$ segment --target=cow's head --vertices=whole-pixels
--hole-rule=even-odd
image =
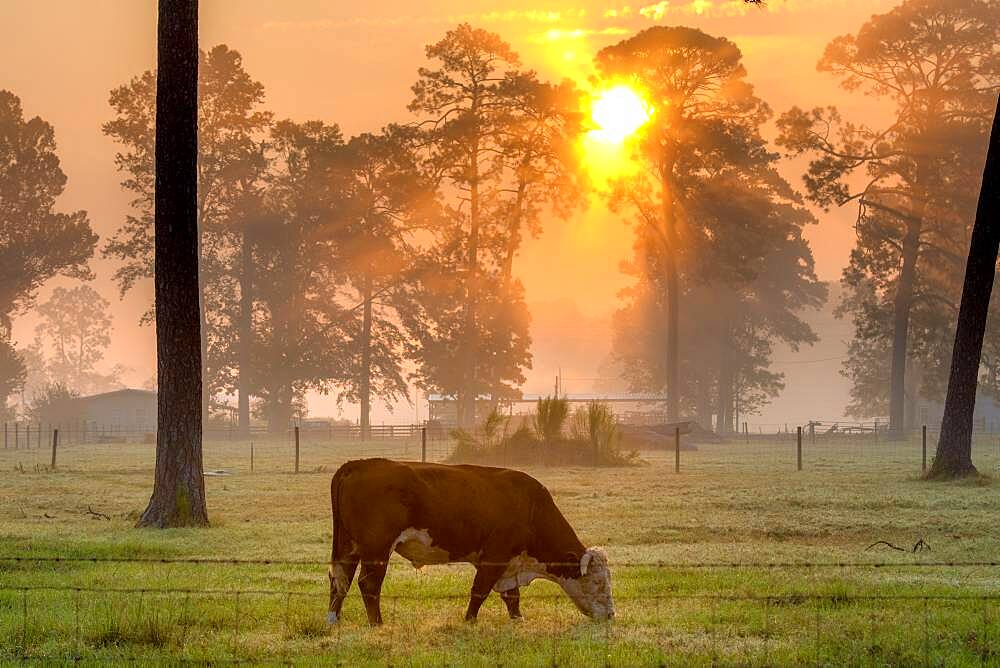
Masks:
[[[614,608],[611,585],[611,574],[606,554],[601,548],[589,548],[579,560],[579,576],[561,579],[560,584],[579,609],[586,615],[595,619],[606,620],[614,617]]]

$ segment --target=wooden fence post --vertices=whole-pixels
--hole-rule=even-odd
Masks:
[[[295,474],[299,473],[300,445],[300,441],[299,426],[295,426],[294,429],[295,453]]]
[[[749,444],[750,440],[748,428],[748,424],[749,423],[745,422],[743,424],[744,428],[744,432],[745,438],[746,443]]]
[[[923,424],[922,429],[922,471],[926,472],[927,466],[927,426]]]
[[[426,427],[421,427],[421,461],[426,463],[427,459],[427,434]]]
[[[798,425],[797,430],[797,470],[802,472],[802,427]]]
[[[37,444],[37,448],[40,450],[42,447],[42,423],[40,422],[38,423]]]
[[[253,473],[254,471],[254,444],[252,440],[250,442],[250,472]]]
[[[675,473],[679,473],[680,469],[680,431],[679,427],[675,427]]]
[[[54,471],[56,467],[57,454],[57,450],[59,437],[59,430],[55,429],[53,432],[52,442],[51,463],[51,467]]]
[[[8,426],[7,422],[4,422],[4,448],[7,449],[8,447]]]
[[[15,421],[14,426],[14,448],[15,450],[19,449],[19,422]]]

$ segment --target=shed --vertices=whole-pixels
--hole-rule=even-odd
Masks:
[[[117,432],[155,432],[157,425],[157,393],[153,391],[129,388],[77,398],[77,413],[84,424],[86,430],[94,433]]]

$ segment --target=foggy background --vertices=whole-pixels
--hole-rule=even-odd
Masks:
[[[265,106],[279,118],[336,122],[348,136],[412,117],[406,109],[424,48],[461,20],[499,33],[543,79],[585,81],[592,71],[588,62],[599,49],[654,23],[689,25],[733,40],[743,51],[749,81],[778,114],[791,106],[837,105],[846,118],[863,118],[877,124],[889,115],[878,100],[842,91],[833,77],[816,73],[815,65],[828,41],[897,4],[892,1],[771,2],[767,12],[726,2],[650,4],[646,13],[637,5],[626,19],[613,15],[623,7],[597,2],[554,3],[542,9],[532,2],[513,3],[501,13],[489,2],[372,3],[366,6],[305,0],[296,3],[202,0],[202,48],[222,43],[241,52],[245,69],[266,88]],[[86,3],[51,1],[0,3],[0,61],[7,63],[0,86],[20,96],[26,118],[39,115],[55,127],[58,155],[69,182],[57,205],[59,210],[85,209],[102,242],[124,222],[130,196],[121,189],[113,160],[117,145],[100,128],[112,116],[107,93],[155,64],[155,9],[152,3],[98,0]],[[551,393],[555,375],[561,371],[564,391],[591,392],[606,377],[611,341],[610,320],[630,279],[618,268],[633,246],[631,228],[621,217],[610,213],[600,197],[592,196],[590,209],[564,220],[546,214],[540,239],[526,238],[513,269],[524,285],[531,317],[533,367],[526,371],[525,393]],[[854,205],[824,213],[813,208],[820,224],[806,227],[819,278],[831,284],[830,298],[822,309],[801,314],[821,340],[796,352],[777,344],[772,371],[784,373],[786,389],[750,421],[780,424],[841,417],[848,400],[849,383],[839,372],[852,331],[850,320],[833,318],[840,276],[854,242]],[[155,373],[153,330],[138,323],[152,298],[152,284],[146,281],[120,299],[110,277],[117,264],[96,254],[91,264],[98,277],[91,285],[112,304],[112,341],[101,367],[124,366],[119,380],[128,387],[146,386]],[[408,423],[427,416],[423,394],[414,406],[402,404],[392,412],[375,400],[371,422]],[[357,405],[338,407],[332,397],[308,393],[309,415],[358,418]],[[14,319],[13,339],[19,347],[31,342],[39,318],[31,312]],[[798,189],[807,159],[780,161],[781,174]],[[53,289],[73,282],[56,278],[40,291],[39,304],[49,298]]]

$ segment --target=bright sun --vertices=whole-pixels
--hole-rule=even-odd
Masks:
[[[593,101],[591,108],[591,119],[597,127],[592,133],[595,138],[608,143],[619,144],[645,124],[650,118],[651,110],[647,102],[634,90],[628,86],[622,84],[604,91]]]

